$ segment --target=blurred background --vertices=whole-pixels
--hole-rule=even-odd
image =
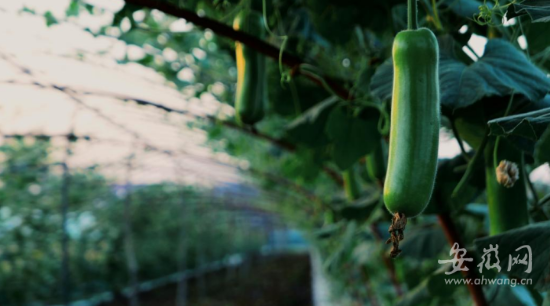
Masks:
[[[218,52],[211,32],[195,30],[192,25],[155,11],[137,11],[132,14],[147,24],[168,27],[173,34],[156,33],[149,29],[129,31],[129,19],[117,13],[124,7],[124,1],[5,1],[0,4],[0,134],[0,305],[312,305],[310,256],[307,244],[300,234],[281,219],[273,209],[284,196],[261,190],[253,184],[254,178],[241,174],[248,164],[205,146],[209,136],[202,127],[209,116],[232,117],[233,108],[218,101],[232,95],[236,72],[233,59],[227,52]],[[174,109],[170,112],[151,106],[138,105],[141,101]]]
[[[232,41],[164,13],[125,4],[123,0],[26,0],[0,2],[0,305],[227,305],[345,305],[333,299],[375,294],[390,297],[401,291],[393,278],[385,276],[383,260],[373,255],[384,251],[383,241],[388,224],[380,224],[378,237],[361,234],[360,242],[349,248],[348,234],[356,230],[357,224],[332,222],[333,216],[320,208],[314,192],[335,203],[331,211],[354,219],[358,211],[339,209],[344,192],[333,182],[332,169],[314,166],[318,157],[310,151],[298,149],[291,154],[270,144],[284,133],[276,127],[290,123],[296,107],[304,110],[328,95],[306,78],[296,79],[300,92],[292,85],[270,91],[271,108],[277,113],[260,123],[258,129],[270,132],[273,138],[258,139],[256,129],[241,131],[231,123],[237,73]],[[333,56],[343,78],[362,70],[311,29],[301,28],[296,26],[320,47],[312,50],[319,61]],[[449,130],[441,129],[440,158],[452,158],[461,153]],[[440,254],[446,244],[441,231],[423,227],[419,234],[436,248],[431,254]],[[533,180],[547,186],[550,174],[547,164],[530,173]],[[357,207],[378,203],[376,188],[364,182],[366,198]],[[369,261],[370,277],[379,278],[374,288],[358,285],[369,277],[358,267]],[[210,6],[196,7],[199,16],[225,6],[227,1],[215,1]],[[278,84],[280,76],[276,61],[269,61],[270,84]],[[220,21],[229,23],[237,7],[216,10]],[[471,38],[471,49],[481,54],[486,42],[478,37]],[[290,39],[291,49],[308,48]],[[298,105],[291,102],[295,95],[306,96]],[[270,42],[280,44],[281,38],[273,35]],[[321,239],[337,232],[336,239]],[[423,246],[408,245],[409,252]],[[294,25],[275,31],[289,32]]]

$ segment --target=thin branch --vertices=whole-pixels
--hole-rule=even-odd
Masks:
[[[186,110],[173,108],[154,102],[131,96],[124,95],[116,93],[101,91],[85,90],[81,90],[70,87],[52,84],[45,84],[35,81],[31,83],[21,83],[14,81],[8,81],[9,84],[30,85],[36,86],[42,88],[49,88],[58,90],[69,95],[74,101],[75,99],[74,94],[92,95],[112,98],[124,101],[131,101],[139,105],[153,107],[169,113],[174,113],[191,117],[200,120],[205,119],[210,121],[253,136],[270,142],[279,147],[287,151],[293,152],[297,149],[295,145],[285,141],[277,139],[265,134],[263,134],[254,129],[247,128],[239,125],[233,122],[221,120],[211,115],[205,115],[205,116],[194,114]],[[83,103],[77,99],[79,104]]]
[[[398,279],[393,261],[383,252],[381,256],[388,271],[389,276],[391,282],[398,297],[403,297],[403,292]],[[374,223],[369,226],[377,242],[385,242],[380,231],[375,223]]]
[[[65,151],[65,155],[62,163],[61,163],[63,171],[62,177],[60,213],[62,218],[61,227],[61,249],[62,253],[61,264],[61,289],[63,305],[70,305],[71,297],[71,281],[70,266],[69,262],[70,258],[69,249],[69,238],[67,228],[69,204],[70,172],[67,164],[71,151],[70,146],[71,142],[69,137],[67,137],[67,143]]]
[[[525,166],[523,167],[522,168],[523,172],[523,176],[524,176],[530,191],[533,197],[534,202],[534,206],[538,206],[539,202],[539,198],[533,183],[530,178]]]
[[[469,44],[466,44],[465,46],[472,54],[476,59],[477,60],[479,60],[480,57],[479,56],[473,49]]]
[[[132,206],[132,184],[131,180],[132,164],[133,155],[128,158],[127,167],[125,192],[126,192],[123,209],[123,219],[124,247],[126,258],[127,269],[129,280],[129,286],[130,290],[129,297],[129,304],[132,306],[139,306],[139,282],[138,277],[139,267],[135,252],[134,234],[132,224],[132,214],[131,210]]]
[[[467,183],[474,172],[475,169],[480,166],[483,161],[483,154],[489,138],[487,130],[481,143],[474,156],[468,164],[467,170],[453,191],[451,197],[454,198],[461,194]]]
[[[481,285],[475,285],[474,282],[475,279],[479,279],[479,275],[477,275],[476,268],[475,264],[472,262],[464,261],[464,265],[468,268],[468,271],[462,271],[463,275],[465,279],[470,280],[466,282],[467,287],[473,300],[477,306],[487,306],[488,304],[484,294],[483,289]],[[456,227],[452,218],[447,214],[439,214],[438,217],[439,222],[444,231],[447,240],[452,247],[456,242],[460,246],[462,243]]]
[[[270,173],[264,172],[259,171],[255,169],[250,168],[246,170],[246,171],[254,175],[260,176],[270,181],[279,185],[284,186],[291,189],[300,194],[309,200],[316,203],[320,205],[324,205],[322,200],[316,195],[311,191],[296,183],[283,177],[275,175]]]
[[[283,177],[278,176],[274,174],[260,171],[255,169],[250,168],[245,170],[239,169],[253,175],[260,176],[263,178],[279,185],[284,186],[293,190],[307,199],[316,203],[322,206],[325,205],[321,199],[311,191],[296,183]],[[33,137],[39,139],[66,138],[69,140],[82,140],[86,141],[99,140],[98,138],[93,138],[89,136],[80,136],[73,133],[67,134],[54,134],[50,135],[40,134],[6,134],[1,136],[5,138],[16,138]],[[189,154],[180,152],[162,149],[160,148],[148,145],[144,145],[143,148],[165,154],[171,157],[175,157],[180,154],[187,156]],[[328,170],[333,171],[332,169],[328,168]]]
[[[548,194],[538,201],[538,204],[532,208],[530,212],[533,213],[540,213],[540,215],[539,219],[541,219],[541,221],[545,221],[549,219],[549,218],[543,208],[543,206],[549,203],[550,203],[550,194]]]
[[[207,28],[218,35],[237,41],[273,59],[278,60],[281,53],[280,49],[262,40],[241,31],[235,31],[232,27],[213,19],[200,16],[193,11],[178,7],[166,1],[150,0],[125,0],[126,3],[140,6],[151,9],[155,9],[176,17],[184,18],[185,20],[203,28]],[[337,95],[346,100],[352,99],[350,92],[333,79],[324,76],[316,77],[310,74],[306,76],[322,87],[323,79]],[[297,67],[306,63],[301,58],[283,51],[281,59],[282,63],[292,68],[293,73],[298,72]]]
[[[452,130],[454,136],[457,141],[461,151],[461,153],[464,159],[468,162],[470,161],[470,157],[466,151],[464,147],[464,144],[459,133],[453,118],[450,118],[450,122]]]
[[[539,207],[541,207],[546,204],[549,203],[550,203],[550,194],[548,194],[539,201]]]
[[[83,104],[74,94],[94,95],[113,98],[125,101],[131,101],[139,105],[154,107],[166,112],[179,114],[192,117],[199,120],[205,119],[216,124],[220,124],[224,126],[240,132],[269,142],[288,152],[295,152],[297,147],[293,144],[262,133],[255,129],[241,126],[233,122],[221,120],[214,116],[210,115],[200,115],[194,114],[186,110],[172,108],[158,103],[131,96],[128,96],[115,93],[100,91],[80,90],[64,86],[43,84],[37,81],[30,83],[18,83],[14,81],[9,81],[5,83],[37,86],[41,88],[50,88],[55,89],[67,94],[72,99],[78,103],[87,107],[92,110],[96,110]],[[328,166],[324,166],[322,170],[339,186],[343,186],[343,181],[339,173]],[[131,130],[129,132],[139,139],[139,135],[135,134]],[[108,117],[102,114],[102,118],[111,121]],[[120,127],[127,130],[124,126],[118,126]],[[41,135],[47,138],[48,135]],[[117,126],[120,124],[114,122]]]
[[[540,213],[533,217],[537,222],[540,221],[547,221],[548,217],[545,212],[541,208],[540,204],[539,203],[540,200],[534,185],[530,178],[526,168],[524,164],[522,167],[523,174],[523,178],[524,176],[527,185],[532,195],[533,199],[533,203],[532,208],[535,212],[539,212]]]

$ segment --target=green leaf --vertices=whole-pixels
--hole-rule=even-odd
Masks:
[[[378,118],[379,114],[377,109],[373,108],[366,108],[364,112],[372,112],[377,114],[369,117],[353,114],[351,110],[345,106],[339,106],[330,113],[326,127],[326,132],[329,137],[334,143],[333,159],[336,164],[341,170],[345,170],[352,166],[358,159],[372,151],[378,143],[380,136],[378,129]]]
[[[540,138],[535,147],[535,151],[534,155],[536,163],[539,165],[541,165],[545,163],[550,163],[550,128],[547,128]]]
[[[394,29],[406,29],[407,27],[407,5],[405,4],[400,4],[395,6],[391,9],[393,25]]]
[[[428,227],[426,228],[414,228],[406,233],[404,241],[399,245],[402,250],[401,256],[409,258],[413,258],[419,260],[431,260],[441,254],[447,244],[445,236],[439,227]]]
[[[357,223],[353,221],[347,223],[345,231],[342,237],[338,240],[339,244],[337,248],[332,252],[323,265],[325,269],[329,270],[333,268],[337,267],[340,262],[347,253],[348,252],[353,252],[351,247],[354,241],[354,237],[357,229]]]
[[[484,54],[480,59],[469,66],[461,62],[447,52],[440,52],[440,93],[441,104],[453,110],[471,105],[485,97],[496,96],[506,96],[514,93],[523,95],[531,101],[540,101],[550,90],[550,79],[539,69],[528,60],[525,55],[508,42],[501,39],[492,39],[487,43]],[[373,77],[371,84],[371,90],[374,95],[383,100],[389,99],[392,93],[393,71],[391,59],[380,66]]]
[[[127,17],[129,18],[131,22],[133,22],[133,18],[132,14],[137,11],[141,9],[142,9],[142,7],[134,4],[131,4],[125,3],[121,10],[115,13],[112,24],[114,26],[120,26],[121,23],[124,18]]]
[[[374,31],[384,31],[389,27],[391,20],[388,16],[390,15],[388,1],[353,1],[331,0],[307,0],[303,2],[308,11],[313,25],[318,33],[329,41],[336,44],[344,44],[353,37],[355,27],[368,28]]]
[[[85,5],[84,3],[84,7],[89,14],[92,15],[94,14],[94,6],[90,4],[86,3]]]
[[[528,292],[523,288],[518,286],[514,287],[503,285],[494,284],[490,286],[486,292],[486,296],[493,297],[491,305],[521,306],[532,305],[537,305],[533,302],[528,302],[531,298]],[[528,295],[523,297],[522,294]],[[504,281],[505,277],[501,277]]]
[[[445,280],[453,279],[457,279],[461,277],[461,273],[455,273],[448,275],[444,274],[449,270],[449,265],[446,265],[441,267],[417,286],[408,292],[397,305],[402,306],[434,305],[439,305],[433,302],[437,300],[446,300],[450,299],[455,290],[460,286],[457,285],[452,285],[446,284]]]
[[[507,136],[514,135],[537,141],[545,131],[550,123],[550,108],[546,108],[541,110],[495,119],[488,122],[490,129],[490,134],[496,136]]]
[[[429,293],[427,286],[428,280],[423,280],[418,286],[407,292],[403,298],[397,303],[397,306],[417,306],[430,305],[430,301],[432,298]]]
[[[466,170],[467,164],[462,155],[458,155],[451,159],[445,159],[439,160],[434,190],[428,206],[423,214],[435,214],[444,212],[449,213],[459,211],[474,200],[481,194],[485,187],[485,179],[483,167],[474,168],[474,172],[471,178],[466,184],[461,192],[454,199],[451,195],[464,174]]]
[[[525,36],[527,40],[527,44],[529,48],[529,52],[533,55],[537,54],[545,50],[550,44],[550,35],[541,35],[541,33],[550,33],[550,23],[523,23],[522,25],[524,29]]]
[[[379,67],[371,79],[370,89],[372,94],[373,95],[381,100],[388,100],[392,97],[393,81],[393,63],[391,57],[379,66]]]
[[[291,123],[287,128],[286,132],[289,138],[294,141],[311,147],[318,147],[328,143],[328,139],[324,132],[328,117],[330,112],[338,100],[336,97],[329,97],[329,98],[316,105],[309,109]]]
[[[373,210],[377,208],[380,200],[377,196],[373,197],[371,193],[369,195],[362,197],[351,203],[350,204],[347,200],[341,201],[331,204],[333,208],[336,215],[346,220],[354,220],[360,222],[366,221],[370,217]]]
[[[54,15],[49,11],[47,11],[44,15],[44,17],[46,21],[46,24],[49,28],[51,25],[58,24],[58,22]]]
[[[30,13],[28,14],[36,15],[36,11],[33,9],[29,8],[25,6],[21,9],[21,12]]]
[[[526,0],[521,3],[515,3],[508,7],[506,18],[511,19],[515,17],[527,14],[529,15],[533,23],[540,22],[550,22],[550,0]]]
[[[479,1],[473,0],[444,0],[441,5],[446,8],[450,9],[457,15],[466,18],[472,18],[473,14],[479,13],[479,7],[484,3]],[[492,3],[487,3],[488,7],[492,7]]]
[[[342,223],[337,223],[326,225],[321,228],[317,230],[313,231],[314,236],[320,239],[324,239],[329,238],[334,235],[339,231],[340,231],[344,223],[340,222]]]
[[[477,251],[483,254],[483,248],[488,248],[490,244],[494,246],[498,245],[498,251],[501,269],[500,273],[524,279],[532,279],[536,289],[541,290],[548,290],[550,287],[550,263],[548,259],[550,256],[550,239],[547,238],[550,236],[550,221],[530,225],[493,236],[474,240]],[[509,272],[508,267],[510,259],[509,255],[514,257],[520,254],[516,249],[528,244],[532,251],[532,272],[526,273],[527,266],[518,264],[512,265]]]
[[[66,12],[65,12],[67,17],[74,16],[78,16],[80,7],[79,0],[72,0],[69,6],[66,10]]]

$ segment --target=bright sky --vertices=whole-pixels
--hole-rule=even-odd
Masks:
[[[10,1],[0,3],[0,90],[2,97],[0,104],[0,132],[4,134],[38,134],[61,135],[73,130],[75,134],[90,136],[98,141],[77,143],[69,162],[72,167],[81,167],[99,164],[103,172],[122,181],[125,177],[126,169],[124,165],[125,157],[135,153],[135,170],[132,176],[134,183],[149,183],[167,180],[209,184],[240,181],[239,175],[235,169],[239,162],[222,153],[213,154],[205,144],[206,136],[203,130],[187,126],[194,119],[189,116],[169,114],[151,107],[138,107],[132,102],[125,102],[109,96],[125,96],[138,98],[199,115],[220,113],[229,115],[233,112],[232,108],[215,100],[213,96],[207,94],[198,99],[189,99],[167,84],[165,79],[152,70],[137,64],[120,65],[115,60],[124,56],[128,46],[114,38],[95,37],[84,31],[84,27],[97,27],[112,22],[112,14],[81,16],[73,22],[59,24],[47,28],[43,17],[19,12],[24,5],[40,14],[49,11],[63,18],[69,0],[39,1]],[[120,8],[122,1],[95,1],[114,11]],[[159,151],[144,150],[145,146],[176,152],[177,157],[171,157]],[[70,95],[50,87],[54,85],[68,87],[77,91]],[[60,160],[63,155],[61,149],[55,156]],[[81,94],[81,91],[99,93],[92,95]],[[58,143],[64,145],[65,141],[61,138]],[[44,86],[35,86],[36,81]]]
[[[65,134],[72,130],[78,135],[92,136],[96,141],[77,143],[70,161],[71,166],[78,167],[100,164],[104,173],[120,180],[124,180],[126,168],[122,163],[127,156],[136,152],[136,169],[132,175],[134,183],[150,183],[166,180],[208,184],[241,181],[235,167],[244,164],[222,153],[214,153],[204,145],[206,136],[202,130],[187,125],[193,121],[191,117],[166,113],[151,107],[138,107],[132,102],[123,102],[110,96],[130,96],[198,114],[232,114],[232,108],[215,100],[213,96],[206,94],[199,99],[187,97],[176,90],[154,71],[136,64],[119,65],[116,61],[128,53],[138,58],[144,51],[138,46],[128,46],[115,38],[95,37],[84,31],[84,27],[96,29],[111,22],[114,13],[122,7],[123,0],[88,0],[87,2],[106,9],[107,13],[94,15],[82,12],[78,18],[47,28],[43,17],[20,12],[23,7],[33,9],[40,15],[48,11],[63,19],[70,0],[21,0],[0,2],[0,91],[2,95],[0,102],[0,132],[4,134]],[[460,152],[456,140],[442,132],[439,157],[454,157]],[[483,55],[486,39],[476,36],[469,43],[478,55]],[[80,91],[99,93],[99,95],[68,94],[51,88],[51,85],[64,86]],[[550,181],[550,168],[543,166],[532,174],[532,178]],[[177,157],[171,157],[157,151],[143,151],[145,146],[178,152]],[[193,26],[181,20],[172,25],[174,30],[189,31]],[[180,71],[181,78],[193,78],[192,71]],[[169,52],[162,52],[166,59],[174,55]],[[33,85],[36,81],[47,88]],[[56,158],[63,158],[60,150]]]

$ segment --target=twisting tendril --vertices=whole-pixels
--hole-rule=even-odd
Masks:
[[[486,0],[484,0],[483,5],[479,6],[479,13],[473,15],[473,19],[476,23],[483,26],[488,25],[497,25],[493,21],[495,16],[502,18],[504,15],[504,11],[512,4],[516,3],[516,0],[514,0],[507,4],[501,5],[498,0],[494,0],[494,4],[492,7],[488,5]]]
[[[267,9],[266,0],[262,0],[263,5],[262,6],[263,15],[264,21],[264,25],[268,33],[273,36],[277,37],[282,40],[278,59],[279,63],[279,69],[281,76],[281,84],[284,88],[284,83],[288,83],[291,81],[292,77],[290,70],[285,70],[283,64],[282,60],[284,52],[288,39],[288,35],[280,35],[282,36],[277,35],[269,28],[267,16]]]

